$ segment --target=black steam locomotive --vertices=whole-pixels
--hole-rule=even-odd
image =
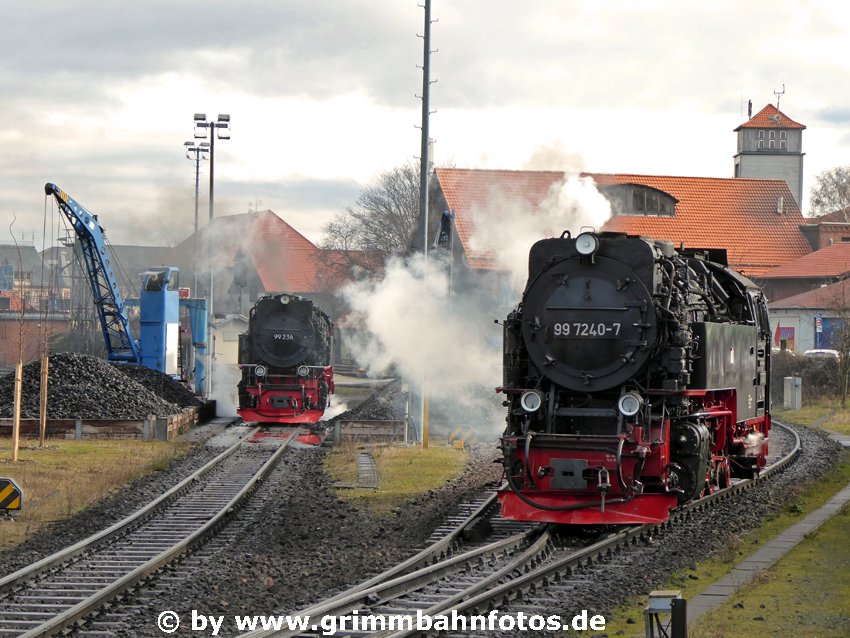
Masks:
[[[239,352],[238,361],[242,376],[238,386],[239,404],[238,413],[246,421],[270,423],[301,424],[315,423],[320,420],[329,404],[329,397],[334,391],[332,356],[333,350],[333,326],[329,317],[310,300],[290,294],[278,294],[261,297],[250,311],[248,331],[239,336]]]
[[[726,265],[725,250],[675,250],[671,243],[622,234],[585,232],[572,239],[569,234],[536,242],[529,254],[529,279],[521,302],[504,323],[504,379],[500,391],[506,393],[507,427],[501,442],[508,485],[499,493],[503,516],[516,519],[575,524],[626,524],[664,521],[672,508],[729,484],[731,476],[750,477],[765,465],[769,428],[770,331],[765,299],[756,284]]]

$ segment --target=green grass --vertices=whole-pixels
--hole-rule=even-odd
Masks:
[[[0,550],[14,546],[48,523],[74,514],[140,476],[165,468],[176,458],[183,455],[189,448],[189,444],[172,442],[121,440],[78,441],[61,439],[47,439],[45,448],[39,448],[36,441],[24,440],[19,450],[18,463],[11,463],[11,439],[0,439],[0,476],[13,478],[24,493],[23,508],[14,520],[0,519]]]
[[[447,447],[430,447],[426,449],[420,447],[360,446],[348,444],[334,449],[325,459],[325,467],[334,482],[352,483],[357,481],[356,455],[364,449],[368,449],[375,459],[378,471],[379,489],[338,489],[337,493],[343,499],[356,502],[367,507],[376,514],[385,515],[401,504],[432,489],[438,488],[462,473],[466,463],[467,454],[464,450]]]
[[[752,585],[741,590],[721,607],[707,614],[689,634],[693,638],[735,638],[739,636],[766,637],[790,635],[812,638],[836,638],[850,635],[850,546],[847,529],[850,524],[850,512],[846,506],[841,512],[829,520],[816,532],[807,536],[794,550],[783,558],[773,567],[757,577]]]

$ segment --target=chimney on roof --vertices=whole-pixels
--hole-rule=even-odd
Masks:
[[[784,197],[780,195],[780,196],[777,197],[776,212],[777,215],[782,215],[784,211]]]
[[[749,100],[748,103],[748,120],[752,119],[752,100]]]

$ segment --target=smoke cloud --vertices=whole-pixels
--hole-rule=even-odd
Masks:
[[[540,206],[493,192],[487,206],[462,213],[471,216],[474,229],[467,251],[491,256],[496,264],[499,294],[493,294],[494,285],[459,286],[446,259],[433,256],[391,260],[386,266],[384,280],[353,283],[342,291],[353,311],[361,317],[363,329],[357,341],[351,345],[359,362],[376,372],[393,368],[418,389],[423,381],[433,409],[453,425],[474,425],[481,435],[495,439],[504,427],[504,409],[495,390],[502,380],[502,334],[494,319],[500,320],[520,301],[527,276],[528,251],[533,243],[543,238],[560,235],[563,230],[579,231],[584,225],[599,229],[612,214],[607,201],[596,189],[592,180],[573,175],[554,185]]]
[[[592,178],[568,175],[564,180],[553,185],[537,210],[533,210],[529,202],[503,196],[497,191],[492,192],[487,206],[471,210],[474,227],[470,241],[471,251],[488,255],[494,259],[499,270],[507,271],[512,289],[518,302],[527,278],[527,267],[529,250],[536,241],[549,237],[558,236],[566,229],[574,235],[584,227],[590,227],[598,231],[611,216],[611,209],[608,200],[597,190]]]

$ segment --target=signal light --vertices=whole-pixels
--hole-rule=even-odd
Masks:
[[[520,398],[520,404],[523,410],[530,413],[538,410],[542,406],[543,400],[541,393],[531,390],[523,393]]]
[[[579,254],[587,256],[595,253],[599,247],[599,242],[598,237],[593,233],[586,232],[579,234],[576,238],[576,249]]]

